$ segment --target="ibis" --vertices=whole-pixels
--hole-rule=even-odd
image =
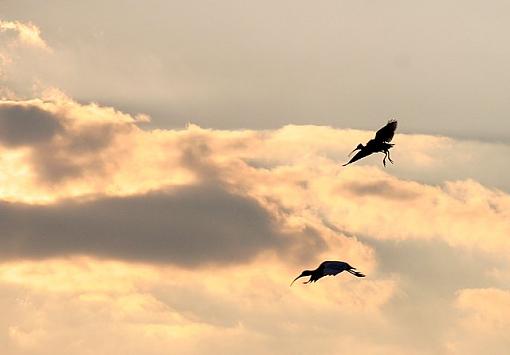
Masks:
[[[375,138],[367,142],[365,146],[360,143],[349,155],[349,156],[357,150],[360,150],[350,159],[351,160],[342,166],[345,166],[363,158],[374,153],[381,152],[385,154],[383,161],[383,165],[386,166],[386,159],[388,159],[393,165],[393,161],[390,156],[389,151],[394,145],[390,143],[394,136],[397,126],[397,120],[389,120],[387,124],[376,132]]]
[[[344,271],[346,271],[355,276],[360,277],[365,277],[365,275],[359,272],[353,267],[346,262],[338,261],[324,261],[314,270],[305,270],[297,277],[293,280],[290,286],[298,279],[302,277],[310,276],[309,280],[302,283],[306,284],[311,282],[315,282],[321,278],[325,276],[336,275]]]

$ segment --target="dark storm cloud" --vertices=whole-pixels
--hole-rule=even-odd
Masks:
[[[64,130],[58,119],[51,114],[37,107],[32,106],[30,107],[13,104],[14,105],[4,105],[0,106],[0,144],[11,147],[27,145],[33,145],[49,141],[58,133]]]
[[[170,263],[190,266],[199,264],[240,262],[248,260],[263,250],[271,249],[291,252],[292,236],[281,232],[270,214],[255,201],[249,198],[238,196],[218,188],[198,186],[181,188],[176,190],[129,197],[99,199],[94,201],[78,202],[69,201],[51,205],[41,206],[4,202],[0,204],[1,251],[0,259],[35,258],[83,254],[101,257],[140,261]],[[310,228],[298,233],[307,248],[305,256],[318,251],[323,245],[317,232]]]

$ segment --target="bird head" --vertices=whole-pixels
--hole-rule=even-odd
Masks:
[[[361,150],[366,147],[362,146],[364,145],[360,143],[352,152],[350,152],[348,156],[350,157],[356,150]]]
[[[298,279],[302,277],[309,276],[311,276],[313,272],[310,270],[304,270],[299,276],[294,279],[290,285],[291,287],[293,283]]]

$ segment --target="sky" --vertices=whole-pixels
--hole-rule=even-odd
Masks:
[[[506,354],[510,345],[510,124],[508,118],[510,49],[505,45],[510,5],[500,0],[488,4],[477,1],[257,1],[85,1],[0,1],[0,353],[8,355],[93,354],[335,354],[347,352],[363,355],[443,355]],[[342,168],[354,146],[367,141],[392,117],[399,121],[391,155],[396,164],[383,167],[381,153]],[[344,260],[368,276],[361,279],[345,273],[308,285],[289,283],[305,269],[313,269],[324,260]]]

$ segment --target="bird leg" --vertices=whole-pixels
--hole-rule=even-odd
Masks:
[[[387,150],[386,153],[389,161],[393,164],[394,163],[390,156],[389,150]]]
[[[386,167],[386,161],[387,155],[387,151],[384,151],[385,157],[383,159],[383,166]]]

